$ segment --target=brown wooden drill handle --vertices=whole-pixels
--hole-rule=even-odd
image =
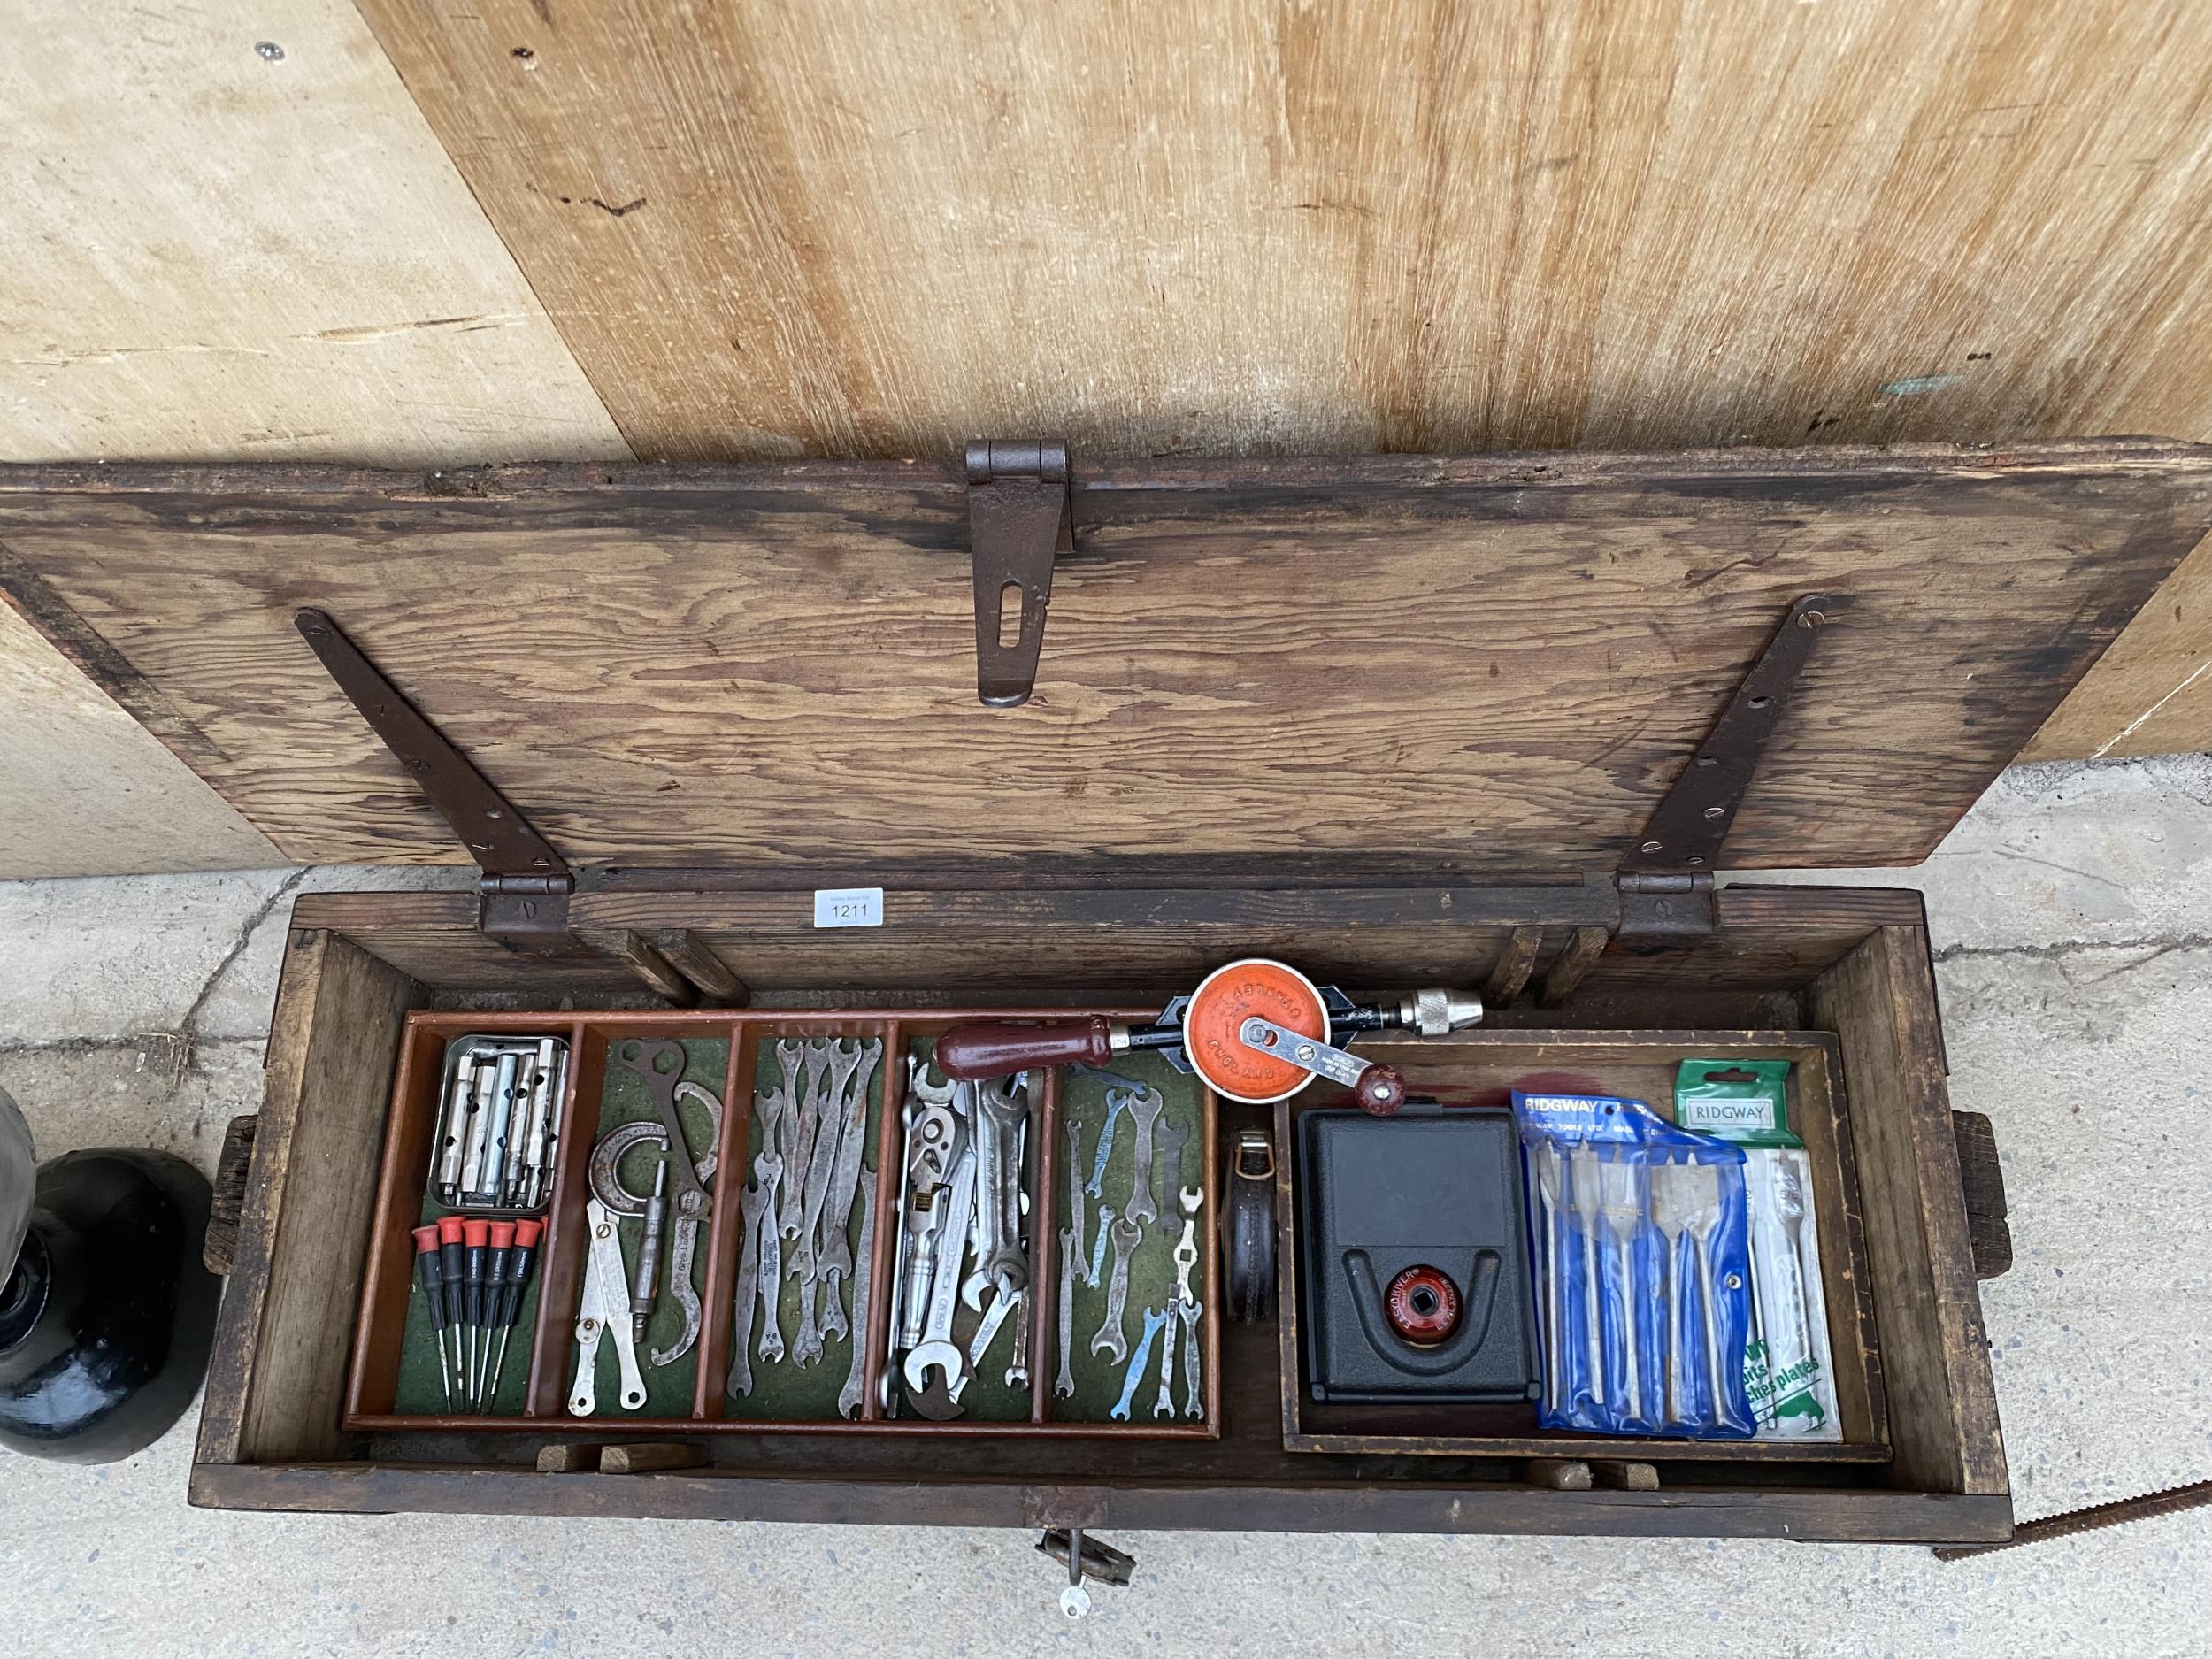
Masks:
[[[1035,1025],[1004,1021],[968,1023],[949,1027],[938,1038],[934,1064],[948,1079],[971,1080],[1001,1077],[1033,1067],[1048,1067],[1079,1062],[1103,1066],[1113,1054],[1109,1021],[1094,1016],[1074,1021]]]
[[[1361,1075],[1355,1087],[1355,1094],[1360,1107],[1371,1115],[1386,1116],[1396,1113],[1406,1099],[1406,1084],[1402,1074],[1394,1067],[1381,1064],[1371,1064]]]

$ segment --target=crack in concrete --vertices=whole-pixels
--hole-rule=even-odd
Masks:
[[[293,894],[310,873],[309,866],[295,870],[240,926],[228,949],[211,972],[179,1024],[179,1033],[185,1044],[185,1068],[190,1070],[192,1050],[198,1041],[197,1021],[227,972],[249,947],[256,932],[283,901]]]
[[[2016,956],[2051,960],[2089,952],[2139,950],[2153,953],[2138,963],[2126,964],[2131,968],[2175,950],[2212,949],[2212,934],[2193,933],[2167,938],[2136,938],[2106,941],[2071,941],[2036,946],[1975,946],[1957,943],[1934,950],[1932,959],[1939,964],[1959,959]]]
[[[165,1056],[180,1042],[180,1033],[157,1032],[111,1037],[78,1037],[0,1042],[0,1062],[12,1058],[62,1056],[88,1056],[108,1052],[164,1051]],[[260,1035],[208,1038],[193,1044],[196,1049],[215,1050],[235,1047],[259,1049],[266,1041]]]

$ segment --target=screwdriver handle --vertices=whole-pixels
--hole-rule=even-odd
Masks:
[[[465,1240],[465,1323],[471,1327],[480,1327],[484,1323],[484,1305],[490,1224],[483,1220],[467,1220],[463,1223]]]
[[[415,1243],[419,1281],[423,1291],[434,1333],[442,1335],[448,1323],[442,1269],[437,1230],[433,1225],[413,1229],[411,1235]]]
[[[494,1323],[503,1329],[512,1325],[518,1317],[543,1229],[543,1222],[533,1218],[517,1222],[513,1246],[510,1258],[504,1302]]]
[[[940,1035],[933,1056],[936,1067],[949,1079],[971,1080],[1005,1076],[1033,1068],[1079,1063],[1104,1066],[1118,1050],[1128,1046],[1128,1028],[1093,1015],[1078,1020],[1037,1024],[996,1021],[967,1022],[949,1028]]]

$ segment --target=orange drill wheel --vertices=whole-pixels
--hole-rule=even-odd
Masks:
[[[1218,1095],[1245,1103],[1269,1103],[1288,1097],[1313,1081],[1315,1073],[1245,1043],[1239,1034],[1245,1019],[1257,1017],[1298,1034],[1328,1041],[1331,1025],[1321,992],[1305,976],[1280,961],[1251,957],[1227,964],[1209,975],[1193,993],[1181,1018],[1187,1055],[1199,1075]]]

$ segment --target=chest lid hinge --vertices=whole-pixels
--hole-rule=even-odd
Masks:
[[[966,459],[979,701],[992,707],[1018,707],[1033,693],[1057,554],[1074,550],[1068,454],[1064,444],[1030,441],[978,441],[968,445]],[[1018,596],[1018,629],[1010,641],[1007,637],[1008,602]]]
[[[423,716],[319,609],[303,609],[295,614],[295,625],[340,687],[433,803],[481,870],[480,924],[485,934],[514,949],[535,955],[571,956],[593,954],[568,933],[568,906],[575,876],[556,850],[472,763]]]
[[[1838,616],[1846,603],[1835,595],[1815,593],[1798,599],[1707,735],[1651,815],[1616,874],[1621,918],[1617,937],[1634,940],[1694,939],[1715,932],[1714,874],[1723,846],[1773,733],[1778,727],[1822,628]]]

